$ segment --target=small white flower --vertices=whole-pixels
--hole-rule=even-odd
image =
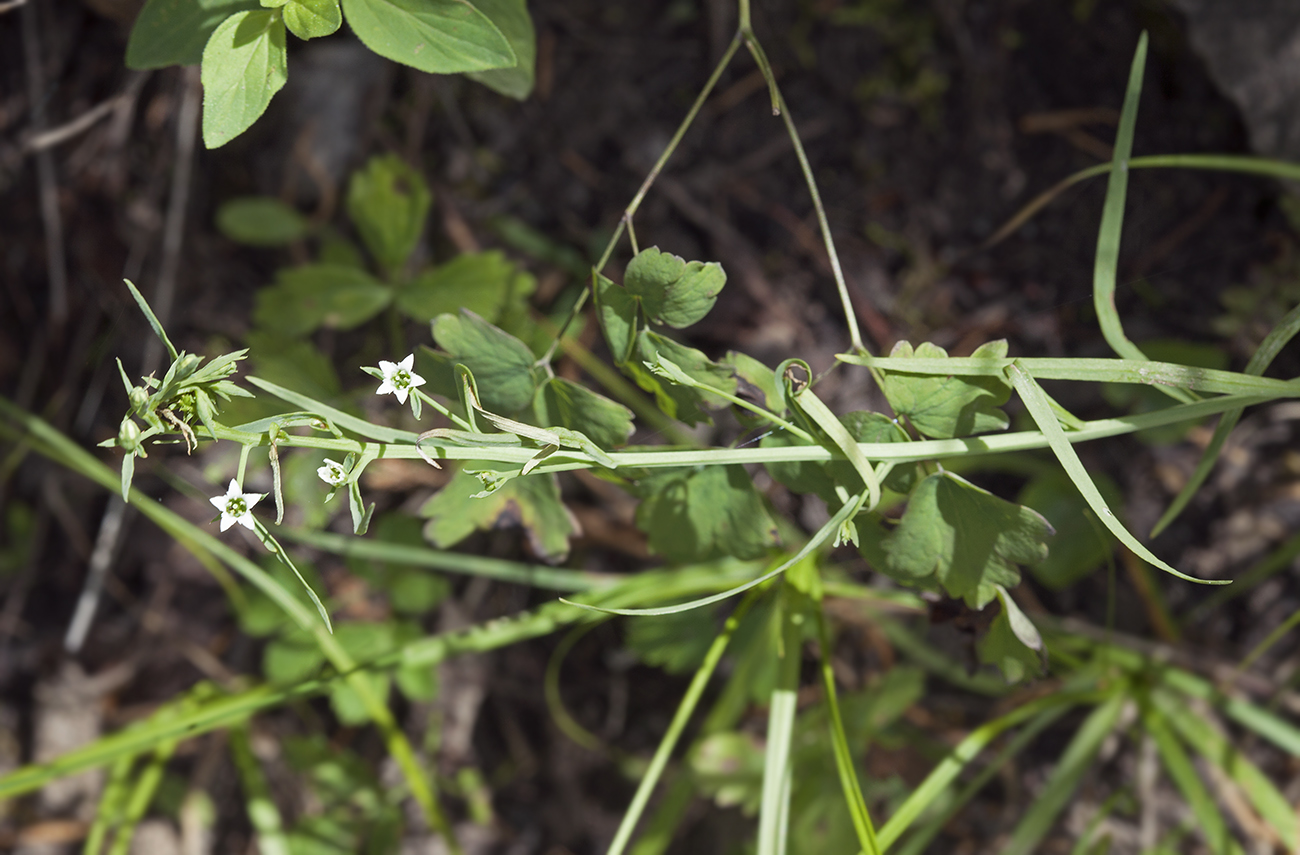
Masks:
[[[239,486],[236,481],[232,478],[225,495],[211,498],[210,501],[221,513],[220,531],[224,532],[237,523],[251,530],[254,530],[254,519],[251,512],[252,507],[266,494],[241,493]]]
[[[325,482],[332,487],[340,486],[346,478],[347,474],[342,464],[332,460],[326,459],[323,466],[319,467],[317,471],[318,476]]]
[[[425,379],[412,372],[414,356],[413,352],[399,363],[394,363],[383,360],[379,360],[379,367],[383,377],[383,382],[375,394],[386,394],[391,393],[395,395],[399,403],[404,404],[411,390],[426,383]]]

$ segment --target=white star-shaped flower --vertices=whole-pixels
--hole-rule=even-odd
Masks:
[[[383,360],[379,360],[379,367],[382,374],[383,382],[375,394],[394,394],[399,403],[405,404],[410,391],[414,388],[422,385],[427,381],[412,371],[414,356],[413,352],[399,363],[394,363]]]
[[[336,487],[342,484],[346,478],[347,474],[342,464],[330,459],[325,459],[324,465],[317,469],[317,474],[322,480],[332,487]]]
[[[213,497],[209,500],[221,513],[220,531],[224,532],[237,523],[251,530],[254,530],[254,519],[251,512],[252,507],[266,494],[241,493],[239,486],[233,478],[229,484],[226,494],[222,496]]]

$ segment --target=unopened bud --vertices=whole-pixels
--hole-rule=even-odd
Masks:
[[[134,452],[138,446],[141,430],[132,418],[127,417],[123,419],[119,429],[118,439],[119,445],[129,452]]]

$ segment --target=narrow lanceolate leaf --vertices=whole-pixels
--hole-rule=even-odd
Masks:
[[[287,77],[285,26],[279,10],[257,10],[234,14],[220,24],[209,39],[203,53],[201,77],[204,93],[203,120],[203,139],[208,148],[219,147],[245,131],[265,110],[274,94],[285,84]]]
[[[1045,395],[1034,379],[1017,365],[1013,364],[1007,369],[1009,377],[1050,447],[1075,485],[1103,524],[1126,546],[1144,560],[1165,571],[1184,580],[1206,584],[1228,584],[1230,580],[1202,580],[1182,573],[1157,557],[1122,525],[1108,506],[1062,429]]]
[[[148,0],[132,27],[126,54],[126,66],[133,69],[149,69],[175,65],[195,65],[202,61],[205,44],[217,27],[232,14],[260,9],[258,0]]]
[[[476,5],[497,27],[508,41],[517,58],[515,64],[510,67],[470,73],[472,79],[508,97],[522,101],[531,94],[534,85],[536,48],[535,31],[524,0],[476,0]]]
[[[290,0],[283,7],[283,15],[286,27],[297,37],[304,40],[331,35],[341,27],[342,15],[338,0]]]
[[[518,59],[507,38],[495,24],[469,0],[343,0],[343,11],[352,29],[367,47],[384,57],[429,73],[447,74],[514,67]]]

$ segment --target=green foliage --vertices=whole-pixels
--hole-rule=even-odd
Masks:
[[[906,512],[895,530],[878,539],[868,538],[862,550],[876,568],[901,581],[929,586],[938,584],[951,597],[964,599],[972,608],[981,609],[996,597],[998,586],[1015,587],[1020,579],[1018,564],[1035,564],[1047,556],[1046,538],[1054,532],[1049,524],[1037,511],[1002,500],[954,474],[936,473],[920,481],[910,495]]]
[[[485,491],[485,482],[463,466],[447,485],[425,503],[420,512],[428,521],[424,530],[427,540],[439,548],[447,548],[458,543],[474,531],[521,526],[534,554],[550,563],[558,563],[568,557],[569,538],[578,531],[577,521],[561,502],[559,487],[554,475],[535,475],[511,479],[496,489]]]
[[[203,136],[207,148],[219,147],[242,133],[258,119],[287,79],[285,30],[304,40],[328,36],[339,30],[345,16],[353,32],[376,54],[420,70],[440,74],[469,73],[485,85],[512,98],[525,99],[533,88],[536,47],[533,27],[524,0],[343,0],[281,0],[148,0],[133,26],[126,54],[127,67],[142,69],[201,62],[201,78],[204,89]]]
[[[347,209],[367,248],[385,271],[398,271],[413,250],[423,231],[432,197],[421,175],[394,154],[373,158],[350,178],[347,199]]]
[[[1012,386],[1003,378],[957,376],[939,377],[896,371],[883,371],[882,390],[894,411],[909,420],[921,434],[934,438],[949,438],[1005,429],[1009,424],[1008,416],[998,408],[1009,400]],[[944,349],[926,342],[914,350],[908,342],[900,341],[889,356],[904,359],[943,359],[948,356]],[[972,354],[972,359],[1001,359],[1008,353],[1005,339],[984,344]]]
[[[298,211],[276,199],[265,197],[242,197],[227,201],[217,211],[216,226],[227,237],[238,242],[255,246],[283,246],[305,237],[310,229],[309,223]]]
[[[709,560],[726,555],[744,559],[762,557],[777,541],[776,528],[750,478],[743,468],[735,466],[708,466],[697,469],[656,473],[641,480],[636,488],[643,497],[636,516],[637,526],[648,534],[650,550],[674,562]]]

